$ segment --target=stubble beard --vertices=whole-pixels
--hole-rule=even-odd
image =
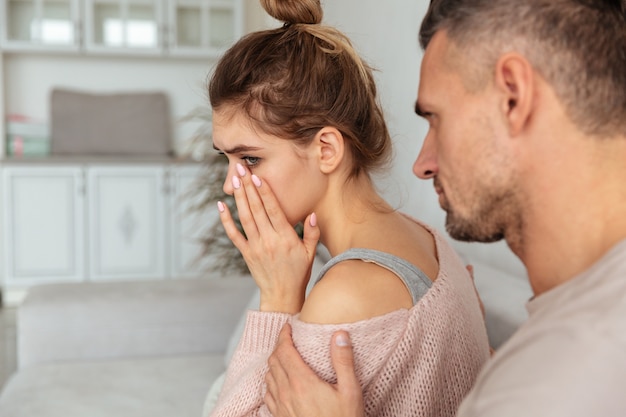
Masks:
[[[476,201],[466,215],[462,215],[450,205],[447,199],[443,198],[442,207],[447,213],[445,226],[448,233],[452,238],[460,241],[489,243],[498,241],[508,236],[506,230],[517,229],[521,220],[517,214],[518,210],[515,201],[515,193],[509,190],[503,190],[499,192],[491,192],[483,195],[473,194]]]

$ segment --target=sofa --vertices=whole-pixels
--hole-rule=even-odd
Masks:
[[[187,279],[153,282],[126,282],[51,284],[32,288],[17,312],[17,347],[18,369],[5,386],[0,396],[0,417],[110,417],[114,416],[135,417],[199,417],[208,411],[217,394],[224,370],[241,334],[246,310],[258,307],[258,292],[250,276],[245,275],[211,280]],[[524,302],[530,297],[530,290],[519,270],[511,269],[507,263],[483,262],[480,253],[483,247],[459,247],[461,256],[475,267],[475,280],[485,306],[487,330],[493,347],[498,348],[525,319]],[[316,275],[326,257],[318,256],[311,275]],[[486,260],[494,253],[486,250]]]
[[[200,416],[204,399],[213,381],[224,369],[224,355],[230,336],[255,289],[252,278],[243,276],[217,280],[196,279],[155,282],[140,282],[52,284],[32,288],[17,312],[17,372],[9,379],[0,397],[0,416],[62,416],[66,417],[81,416],[169,416]]]

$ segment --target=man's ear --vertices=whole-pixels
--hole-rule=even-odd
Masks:
[[[502,93],[501,111],[508,123],[509,132],[511,136],[515,136],[521,132],[530,120],[535,105],[534,98],[534,70],[526,58],[516,53],[508,53],[501,56],[496,64],[495,79],[496,88]]]
[[[321,172],[328,174],[335,170],[343,160],[345,151],[345,144],[343,136],[339,130],[333,127],[324,127],[318,131],[314,139],[315,147]]]

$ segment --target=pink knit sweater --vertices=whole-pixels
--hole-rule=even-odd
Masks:
[[[231,362],[220,396],[211,416],[272,416],[263,402],[265,390],[264,377],[268,369],[267,360],[274,348],[280,330],[287,321],[292,325],[294,343],[305,361],[326,381],[337,382],[330,360],[329,345],[332,332],[341,329],[349,331],[354,349],[356,373],[363,388],[366,416],[431,416],[435,417],[454,416],[461,401],[471,387],[481,367],[490,355],[484,323],[472,282],[463,264],[448,243],[434,230],[429,228],[436,241],[440,270],[437,278],[428,292],[409,310],[403,309],[370,319],[342,325],[323,325],[304,323],[298,317],[284,314],[249,311],[244,334]]]

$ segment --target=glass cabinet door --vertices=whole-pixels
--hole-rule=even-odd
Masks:
[[[153,53],[160,53],[162,45],[162,36],[163,28],[162,9],[158,0],[91,0],[87,2],[86,19],[86,47],[87,51],[116,52],[125,51]]]
[[[138,54],[209,57],[219,55],[243,34],[243,14],[244,0],[0,0],[0,44],[3,49],[12,50],[28,49],[85,51],[89,53]]]
[[[2,36],[4,41],[3,46],[8,49],[35,49],[39,48],[50,49],[78,49],[80,43],[79,24],[79,9],[77,0],[6,0],[4,4],[5,22]]]
[[[220,53],[242,35],[242,0],[169,0],[169,53],[176,55],[192,55],[197,54],[208,55]]]

